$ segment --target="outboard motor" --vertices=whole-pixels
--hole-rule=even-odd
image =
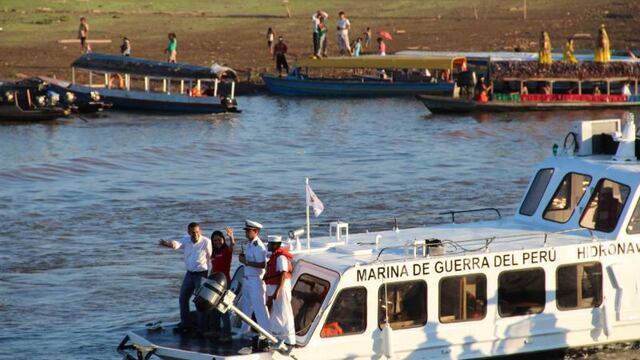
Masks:
[[[224,105],[228,111],[232,112],[236,112],[237,110],[237,102],[235,98],[225,97],[227,96],[223,97],[222,96],[221,103]]]
[[[272,349],[276,350],[284,354],[288,354],[291,350],[283,341],[279,341],[271,334],[266,330],[261,327],[248,316],[238,309],[233,303],[235,296],[233,292],[227,289],[228,285],[226,277],[223,273],[213,273],[209,278],[202,281],[201,285],[197,290],[195,294],[194,302],[198,311],[205,312],[215,309],[221,313],[225,313],[231,311],[248,324],[273,345]],[[268,344],[257,337],[254,341],[254,348],[260,350],[264,350]]]
[[[219,304],[228,286],[226,276],[222,273],[214,273],[207,279],[202,281],[201,285],[197,290],[195,294],[194,302],[197,310],[201,312],[206,312],[211,310]]]

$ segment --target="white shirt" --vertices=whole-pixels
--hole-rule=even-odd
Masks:
[[[245,259],[249,262],[254,262],[259,263],[266,262],[266,256],[267,252],[266,248],[264,244],[258,236],[256,236],[253,241],[250,242],[245,252]],[[250,266],[245,266],[245,276],[250,277],[257,277],[261,279],[264,275],[266,270],[264,269],[260,269]]]
[[[342,29],[338,31],[342,34],[348,34],[348,28],[350,27],[350,23],[348,19],[344,18],[346,19],[338,19],[336,22],[336,24],[337,28]]]
[[[318,32],[318,26],[320,22],[319,17],[317,17],[317,14],[314,14],[312,17],[312,24],[313,32],[316,33]]]
[[[211,240],[207,237],[201,236],[197,243],[193,243],[189,235],[186,235],[179,240],[175,240],[171,241],[171,246],[175,249],[184,248],[184,260],[187,271],[196,272],[207,271],[209,267],[212,250]]]
[[[631,96],[632,94],[629,85],[625,84],[624,84],[622,88],[622,95],[627,96]]]

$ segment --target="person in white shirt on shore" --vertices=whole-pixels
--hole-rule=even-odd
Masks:
[[[179,295],[180,315],[181,321],[176,330],[180,332],[185,332],[195,330],[190,316],[189,301],[195,290],[201,285],[201,281],[207,277],[212,251],[212,245],[210,239],[201,235],[200,224],[193,222],[188,225],[187,234],[182,239],[169,241],[163,240],[158,241],[160,246],[176,249],[184,248],[184,259],[186,271]],[[198,312],[198,331],[204,332],[206,325],[206,315]]]
[[[351,51],[349,39],[349,32],[351,25],[344,12],[340,10],[339,14],[339,18],[336,23],[337,31],[337,39],[338,43],[339,51],[341,55],[346,55],[351,56]]]

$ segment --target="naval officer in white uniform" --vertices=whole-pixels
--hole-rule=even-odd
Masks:
[[[250,316],[254,312],[257,323],[265,330],[269,331],[269,317],[266,305],[265,285],[262,279],[265,273],[267,251],[265,246],[259,237],[259,233],[263,226],[257,222],[246,220],[244,229],[245,235],[249,242],[245,252],[239,255],[239,262],[245,265],[242,292],[241,311]],[[248,333],[248,325],[244,322],[241,329],[243,333]]]

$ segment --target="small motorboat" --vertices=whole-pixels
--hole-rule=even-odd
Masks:
[[[48,121],[68,116],[72,113],[69,108],[60,106],[53,104],[43,96],[37,96],[34,101],[31,92],[29,88],[14,84],[8,85],[5,83],[0,84],[0,120],[7,121]]]

